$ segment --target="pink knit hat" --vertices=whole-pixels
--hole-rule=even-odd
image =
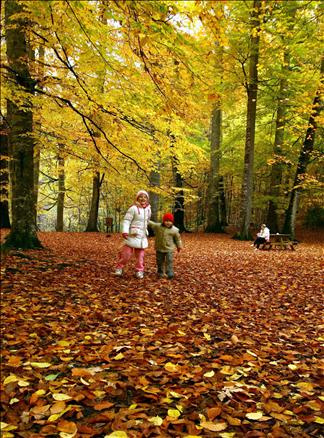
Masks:
[[[145,190],[141,190],[137,192],[136,197],[136,201],[141,194],[142,194],[146,195],[148,200],[149,200],[149,195]]]

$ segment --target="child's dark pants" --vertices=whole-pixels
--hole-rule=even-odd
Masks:
[[[257,238],[254,242],[254,247],[255,245],[258,249],[260,245],[266,242],[266,239],[262,237],[257,237]]]
[[[174,275],[173,270],[173,252],[163,252],[157,251],[156,254],[156,258],[158,270],[158,274],[162,276],[164,273],[164,268],[166,268],[166,273],[168,277],[169,278],[173,278]]]

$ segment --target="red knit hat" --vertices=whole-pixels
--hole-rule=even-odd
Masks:
[[[174,217],[172,213],[165,213],[163,216],[162,220],[163,224],[165,221],[171,221],[173,224],[174,220]]]

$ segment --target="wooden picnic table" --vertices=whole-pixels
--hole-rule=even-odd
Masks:
[[[283,234],[278,233],[274,234],[270,234],[270,239],[269,241],[264,243],[262,249],[264,250],[279,249],[283,250],[288,249],[295,250],[295,245],[296,247],[297,242],[292,240],[290,235],[288,234]]]

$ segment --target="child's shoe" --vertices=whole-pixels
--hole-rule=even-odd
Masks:
[[[121,268],[117,268],[114,273],[114,275],[118,276],[122,276],[123,274],[123,270]]]
[[[145,278],[144,277],[144,272],[140,271],[137,271],[136,274],[136,278],[141,279]]]

